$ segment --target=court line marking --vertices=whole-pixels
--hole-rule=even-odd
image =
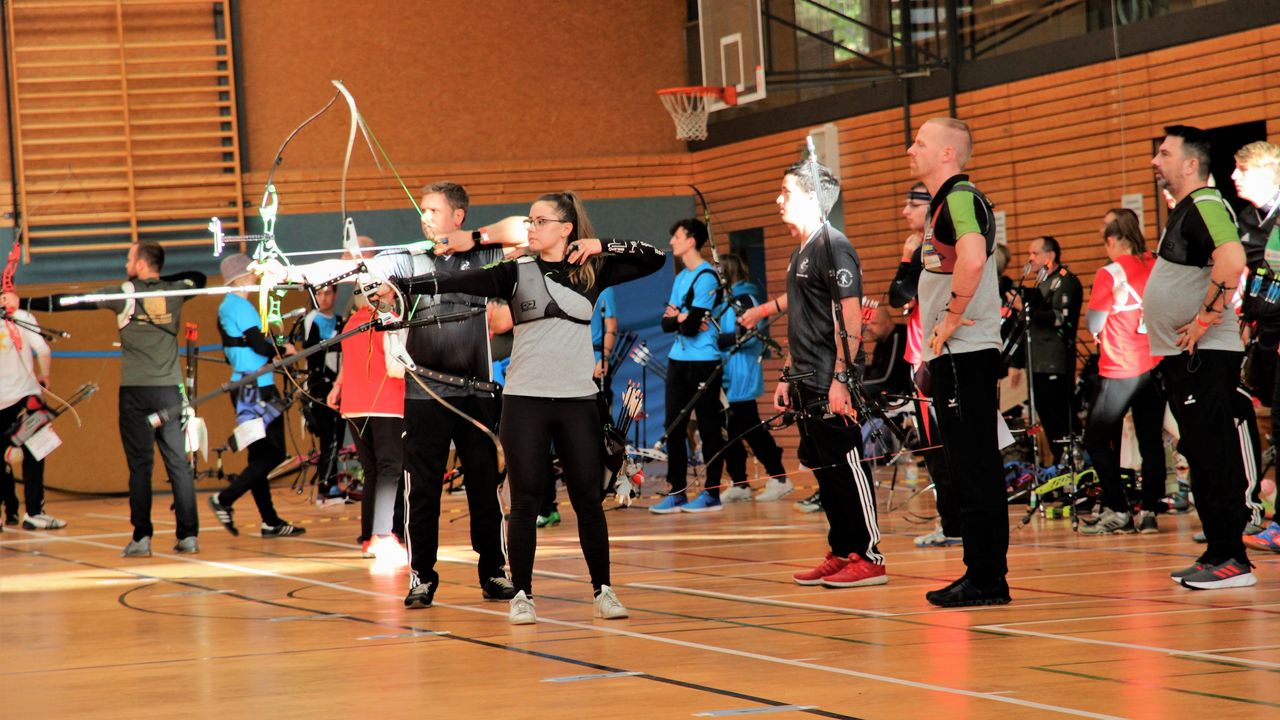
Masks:
[[[989,632],[1104,646],[1158,653],[1176,657],[1186,657],[1233,665],[1241,665],[1274,670],[1280,667],[1280,663],[1276,663],[1203,652],[1178,650],[1153,646],[1127,643],[1051,633],[1046,633],[1003,627],[999,625],[988,625],[972,628]]]
[[[427,631],[408,625],[393,625],[398,628],[413,631],[405,637],[437,636],[485,648],[517,653],[533,658],[600,670],[612,671],[617,669],[599,663],[522,647],[516,644],[495,642],[476,637],[456,635],[450,631]],[[782,705],[780,701],[731,690],[726,688],[680,680],[676,678],[637,671],[636,677],[664,684],[760,704],[771,707]],[[201,587],[189,581],[146,575],[137,571],[91,563],[86,560],[49,556],[62,562],[146,579],[152,581],[188,586]],[[164,664],[200,662],[211,658],[189,658],[185,659],[128,663],[122,665],[62,668],[45,671],[28,671],[9,673],[0,672],[1,675],[38,674],[49,672],[77,671]],[[229,591],[236,600],[276,607],[295,607],[315,613],[320,612],[306,608],[284,604]],[[842,720],[863,720],[855,716],[810,707],[803,709],[805,713]],[[344,619],[353,622],[377,626],[387,626],[387,622],[364,617],[347,615]],[[222,655],[221,659],[260,657],[273,653]],[[356,640],[394,639],[394,636],[370,636]],[[315,648],[323,652],[344,649],[340,647]]]
[[[1000,623],[1001,626],[1044,624],[1063,622],[1079,622],[1097,620],[1109,620],[1123,618],[1130,618],[1204,612],[1212,612],[1234,610],[1255,610],[1260,608],[1280,606],[1280,603],[1251,603],[1246,605],[1218,606],[1205,606],[1172,610],[1149,611],[1136,613],[1113,614],[1062,618],[1058,619],[1047,619],[1020,621],[1013,621],[1006,623]]]
[[[742,658],[923,690],[979,699],[1097,720],[1125,720],[1120,717],[1015,698],[984,692],[974,691],[795,660],[737,649],[654,635],[614,627],[600,626],[541,617],[538,623],[607,634]],[[254,576],[293,581],[365,596],[400,599],[398,595],[342,585],[313,578],[307,578],[224,562],[166,553],[154,553],[153,557],[222,569]],[[436,607],[506,618],[508,612],[435,602]],[[79,544],[110,549],[115,547],[93,541],[70,540]]]
[[[1036,637],[1088,644],[1094,644],[1153,652],[1179,657],[1189,657],[1216,662],[1240,664],[1271,669],[1280,668],[1280,663],[1276,663],[1194,651],[1187,651],[1049,633],[1041,633],[1010,628],[1009,625],[1032,624],[1154,615],[1179,614],[1223,610],[1252,609],[1257,605],[1182,609],[1157,612],[1026,621],[1017,621],[999,624],[975,626],[969,629],[1008,635]],[[803,609],[811,609],[840,614],[891,619],[902,615],[869,610],[861,610],[804,603],[793,603],[765,598],[758,598],[640,583],[627,583],[626,587],[632,587],[756,603],[775,604]],[[967,612],[975,608],[965,608],[957,611]]]
[[[956,610],[938,608],[899,613],[869,610],[862,611],[836,606],[802,603],[789,600],[785,598],[814,596],[822,593],[795,593],[784,595],[765,595],[750,597],[746,596],[650,583],[622,583],[620,586],[683,594],[699,595],[717,599],[736,601],[750,601],[754,604],[773,605],[798,609],[807,609],[865,617],[897,618],[930,615],[936,615],[943,612],[1008,610],[1010,608],[999,606],[967,608]],[[1085,599],[1019,605],[1019,609],[1025,608],[1031,610],[1052,606],[1064,606],[1103,602],[1108,599],[1089,598]],[[581,581],[586,576],[538,570],[532,571],[535,576],[574,581]],[[293,541],[329,545],[346,549],[351,548],[349,544],[315,538],[292,538]],[[682,581],[715,580],[733,580],[738,575],[681,578]],[[474,564],[474,560],[445,556],[441,556],[438,561],[467,565]],[[663,571],[649,571],[645,574]],[[921,583],[921,587],[929,584]]]
[[[893,613],[881,611],[814,604],[776,599],[768,597],[750,597],[731,594],[646,583],[625,583],[623,587],[628,587],[734,601],[750,600],[755,604],[760,604],[797,609],[811,610],[864,617],[891,617]]]
[[[1280,708],[1280,704],[1256,699],[1161,685],[1148,681],[1133,681],[1085,673],[1058,668],[1042,666],[1028,668],[1033,670],[1067,676],[1081,678],[1097,682],[1106,682],[1147,689],[1156,689],[1164,691],[1254,705],[1260,705]]]
[[[1217,648],[1201,650],[1196,652],[1211,653],[1254,651],[1280,649],[1280,645],[1262,645],[1258,646],[1247,646],[1239,647]]]
[[[123,537],[132,537],[132,532],[118,532],[116,533],[103,533],[73,536],[42,534],[29,538],[0,541],[0,546],[46,542],[53,542],[66,541],[72,539],[105,539]],[[154,533],[156,535],[174,534],[172,530],[161,530]]]
[[[106,519],[130,521],[132,520],[129,516],[94,513],[85,513],[83,517],[90,517],[100,519]],[[177,523],[172,521],[158,520],[151,520],[153,525],[159,524],[166,525],[176,526]]]

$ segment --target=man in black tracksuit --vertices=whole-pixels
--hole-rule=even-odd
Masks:
[[[1061,462],[1070,435],[1078,426],[1073,399],[1076,364],[1075,342],[1083,295],[1080,280],[1060,260],[1060,244],[1051,235],[1031,240],[1028,266],[1038,279],[1037,286],[1024,292],[1024,302],[1029,304],[1030,324],[1030,371],[1035,411],[1050,446],[1055,464]],[[1026,363],[1023,357],[1020,364],[1025,367]]]
[[[855,411],[850,381],[862,373],[860,298],[862,294],[862,271],[856,250],[845,236],[826,222],[826,216],[839,194],[839,182],[826,168],[814,163],[798,163],[787,169],[777,202],[782,220],[799,246],[792,254],[787,273],[788,337],[789,361],[773,397],[776,410],[791,408],[799,413],[800,444],[796,456],[815,473],[829,527],[826,559],[812,569],[792,575],[795,583],[840,588],[879,585],[888,582],[884,557],[880,552],[874,489],[868,465],[862,458],[862,437]],[[836,319],[837,302],[843,319],[839,324]]]
[[[506,560],[502,540],[502,510],[498,495],[500,472],[495,436],[500,406],[492,380],[492,360],[484,298],[458,293],[409,297],[409,320],[473,311],[477,313],[461,320],[411,327],[405,344],[411,361],[420,369],[434,372],[438,380],[411,371],[406,374],[404,464],[407,550],[410,562],[410,590],[404,601],[408,608],[430,607],[440,580],[435,568],[438,550],[441,495],[451,443],[461,461],[468,504],[472,548],[479,556],[477,571],[484,600],[510,600],[516,593],[505,572]],[[503,248],[453,239],[437,246],[440,256],[421,255],[403,256],[394,273],[397,278],[482,267],[503,259]],[[470,200],[464,188],[454,183],[441,182],[426,186],[422,203],[424,233],[431,239],[459,229],[465,219]],[[469,420],[447,407],[446,403],[469,416]]]

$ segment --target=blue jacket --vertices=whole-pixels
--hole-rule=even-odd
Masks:
[[[756,400],[765,390],[762,363],[764,344],[759,338],[754,338],[743,344],[736,353],[727,352],[732,345],[731,337],[737,325],[736,312],[728,305],[719,320],[722,331],[721,345],[726,347],[722,355],[725,366],[723,383],[729,403]],[[748,281],[741,281],[730,288],[731,296],[745,307],[753,307],[759,304],[759,292],[755,285]]]

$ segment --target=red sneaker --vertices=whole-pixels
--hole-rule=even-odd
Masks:
[[[822,585],[824,578],[838,572],[850,563],[846,558],[836,556],[832,553],[828,552],[823,563],[812,570],[794,574],[792,579],[799,585]]]
[[[870,562],[853,553],[846,564],[838,571],[821,579],[821,584],[827,587],[841,588],[869,586],[886,584],[888,580],[884,566]]]

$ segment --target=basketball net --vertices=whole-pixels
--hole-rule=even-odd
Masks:
[[[736,105],[736,93],[733,87],[700,86],[664,89],[658,91],[659,97],[675,123],[677,139],[687,141],[708,139],[707,126],[709,110],[709,104],[712,99],[718,99],[729,105]]]

